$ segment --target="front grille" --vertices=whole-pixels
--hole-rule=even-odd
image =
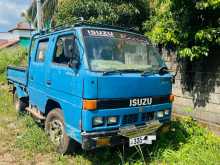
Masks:
[[[109,109],[122,108],[131,107],[130,105],[130,101],[131,99],[135,99],[139,100],[142,99],[152,99],[152,103],[148,105],[149,104],[145,105],[139,105],[137,104],[136,106],[132,106],[132,107],[145,106],[157,105],[159,104],[170,103],[169,100],[169,96],[167,95],[165,96],[156,96],[152,97],[150,96],[134,98],[120,99],[104,99],[98,100],[97,107],[97,109],[102,109],[100,110]]]
[[[134,123],[138,121],[138,114],[136,113],[137,114],[133,114],[125,115],[123,117],[122,124],[130,124]]]
[[[144,112],[143,114],[142,112],[141,121],[145,121],[144,122],[153,120],[155,117],[154,113],[155,114],[154,112]]]

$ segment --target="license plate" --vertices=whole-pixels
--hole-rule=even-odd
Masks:
[[[152,141],[155,140],[156,140],[156,135],[150,135],[146,136],[141,136],[133,138],[130,138],[129,141],[129,146],[131,147],[136,145],[147,144],[152,144]]]

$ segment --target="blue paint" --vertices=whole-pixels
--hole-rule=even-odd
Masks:
[[[87,57],[86,48],[81,30],[85,28],[98,29],[93,27],[86,27],[83,26],[67,29],[36,37],[29,59],[29,65],[27,69],[22,71],[14,68],[8,68],[7,76],[10,83],[13,83],[20,98],[23,97],[29,97],[29,103],[34,106],[35,106],[44,114],[48,100],[54,100],[59,104],[63,112],[67,134],[78,142],[82,143],[81,132],[93,132],[107,130],[117,129],[122,126],[122,119],[124,115],[138,113],[140,118],[140,111],[139,107],[133,107],[110,109],[105,109],[90,111],[82,109],[83,105],[83,99],[128,99],[142,97],[163,96],[172,94],[171,76],[169,73],[162,75],[154,74],[143,76],[139,73],[128,73],[104,75],[100,72],[95,72],[91,71]],[[72,68],[67,65],[60,65],[53,62],[53,58],[57,41],[62,35],[72,35],[76,36],[76,45],[79,51],[79,58],[80,64],[78,68]],[[118,116],[119,120],[118,124],[113,126],[92,127],[92,117],[101,116],[105,117],[112,116]],[[166,109],[172,110],[172,104],[169,103],[147,106],[144,107],[143,112],[154,112]],[[43,63],[35,60],[38,53],[40,43],[46,40],[48,49],[46,51]],[[163,122],[170,120],[170,115],[160,121]],[[144,123],[138,120],[136,124],[142,124]],[[115,30],[113,31],[124,32],[126,31]],[[111,29],[102,29],[105,30],[113,30]]]
[[[15,83],[14,85],[16,89],[16,93],[19,99],[20,98],[28,97],[28,93],[25,91],[23,87],[18,84]]]

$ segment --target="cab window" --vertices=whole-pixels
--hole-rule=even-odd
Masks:
[[[72,35],[65,35],[67,36],[62,36],[58,38],[56,43],[54,56],[53,57],[53,63],[59,64],[63,64],[66,65],[72,60],[74,52],[74,36]]]
[[[38,46],[37,53],[35,61],[38,62],[44,62],[46,54],[48,47],[48,43],[49,39],[47,39],[45,40],[39,41]]]

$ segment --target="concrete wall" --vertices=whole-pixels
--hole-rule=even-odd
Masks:
[[[205,122],[211,125],[214,124],[220,125],[220,51],[216,49],[213,53],[203,59],[192,62],[185,60],[181,60],[179,63],[181,64],[180,70],[177,75],[175,84],[173,86],[173,93],[177,96],[174,104],[174,112],[178,114],[185,115],[190,115],[197,119]],[[165,60],[169,68],[175,71],[177,64],[176,56],[174,52],[169,52],[163,49],[162,53]]]

